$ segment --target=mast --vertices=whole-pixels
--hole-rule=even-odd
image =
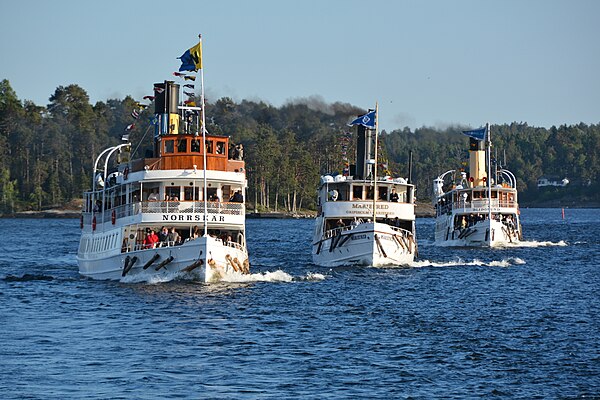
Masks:
[[[488,192],[488,217],[491,228],[492,213],[491,208],[492,210],[492,185],[491,172],[492,174],[491,167],[491,143],[490,126],[489,121],[486,125],[486,130],[487,152],[488,172],[487,176]],[[490,236],[491,238],[491,231]]]
[[[208,226],[207,197],[207,158],[206,139],[205,116],[205,102],[204,85],[203,68],[202,64],[200,69],[201,85],[201,117],[202,139],[204,151],[203,152],[203,169],[204,173],[203,176],[203,180],[204,220],[204,237],[208,236]],[[201,34],[198,35],[199,39],[200,48],[201,50],[202,38]]]
[[[378,147],[378,104],[376,101],[375,118],[375,139],[374,160],[375,158],[373,177],[374,181],[373,182],[373,222],[376,223],[376,210],[377,188],[377,169]]]

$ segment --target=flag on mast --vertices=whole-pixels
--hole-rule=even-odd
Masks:
[[[487,127],[483,127],[478,129],[472,130],[462,131],[463,134],[470,137],[480,141],[485,140],[487,136]]]
[[[179,71],[197,71],[202,68],[202,44],[201,40],[198,44],[187,50],[184,53],[179,59],[181,60],[182,64],[179,69]]]
[[[376,116],[376,110],[370,110],[367,114],[360,116],[354,120],[349,124],[347,125],[352,126],[357,125],[361,125],[368,128],[375,128]]]

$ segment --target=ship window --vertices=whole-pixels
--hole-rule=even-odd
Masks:
[[[227,201],[230,199],[233,194],[231,190],[231,186],[229,185],[223,185],[221,188],[221,192],[223,200],[223,201]]]
[[[367,199],[373,199],[374,197],[374,188],[371,186],[370,185],[367,189]]]
[[[207,188],[207,196],[209,201],[217,201],[221,199],[218,199],[217,190],[216,188],[215,188]]]
[[[166,190],[166,194],[167,198],[164,200],[179,201],[180,193],[180,188],[179,186],[175,186],[173,187],[167,187]]]
[[[174,141],[172,140],[166,140],[165,143],[165,153],[174,153]]]
[[[199,187],[184,187],[184,199],[185,201],[189,201],[198,200],[199,198]]]
[[[178,153],[186,153],[187,151],[187,139],[179,139],[177,145],[177,149]]]
[[[225,142],[217,141],[216,144],[216,154],[223,155],[225,154]]]
[[[381,200],[387,200],[387,196],[388,188],[386,187],[378,187],[378,192],[380,201]]]
[[[362,200],[362,196],[363,188],[362,186],[353,186],[353,199],[358,200]]]
[[[191,152],[194,152],[199,153],[200,151],[200,141],[197,139],[192,139],[191,142]]]
[[[205,142],[206,152],[207,154],[212,153],[213,153],[213,142],[210,140],[206,140]]]

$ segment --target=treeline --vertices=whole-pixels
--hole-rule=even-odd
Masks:
[[[0,213],[62,205],[81,196],[82,191],[90,188],[93,161],[103,149],[121,142],[125,127],[136,124],[129,132],[136,157],[142,157],[151,146],[153,106],[147,107],[135,121],[130,113],[138,107],[134,98],[113,99],[91,105],[86,90],[76,85],[59,86],[44,107],[19,98],[6,79],[0,82]],[[315,191],[321,174],[334,171],[341,172],[348,157],[353,164],[353,147],[344,139],[348,120],[366,110],[344,103],[327,104],[314,97],[275,108],[267,103],[243,100],[238,104],[228,97],[206,104],[207,128],[210,133],[230,136],[232,141],[243,144],[249,185],[248,202],[258,209],[295,211],[299,208],[315,208]],[[508,125],[492,126],[492,135],[497,162],[503,162],[518,177],[523,199],[537,194],[536,179],[543,175],[567,177],[575,184],[585,188],[581,193],[585,200],[599,201],[598,179],[600,171],[600,126],[583,124],[545,129],[515,123]],[[453,127],[442,130],[422,127],[413,131],[407,128],[382,133],[380,150],[383,155],[381,171],[407,176],[409,150],[414,152],[413,180],[418,186],[418,199],[425,200],[431,195],[431,179],[448,169],[460,168],[467,157],[468,138],[460,134],[462,127]]]

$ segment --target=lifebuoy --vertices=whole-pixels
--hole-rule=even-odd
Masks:
[[[112,210],[111,219],[112,224],[114,225],[116,221],[116,214],[115,210]]]
[[[92,220],[92,230],[94,230],[95,232],[96,228],[96,216],[94,216]]]
[[[129,169],[130,168],[126,167],[123,172],[123,179],[126,180],[128,179]]]
[[[81,215],[80,218],[80,229],[83,229],[84,224],[83,215]]]

